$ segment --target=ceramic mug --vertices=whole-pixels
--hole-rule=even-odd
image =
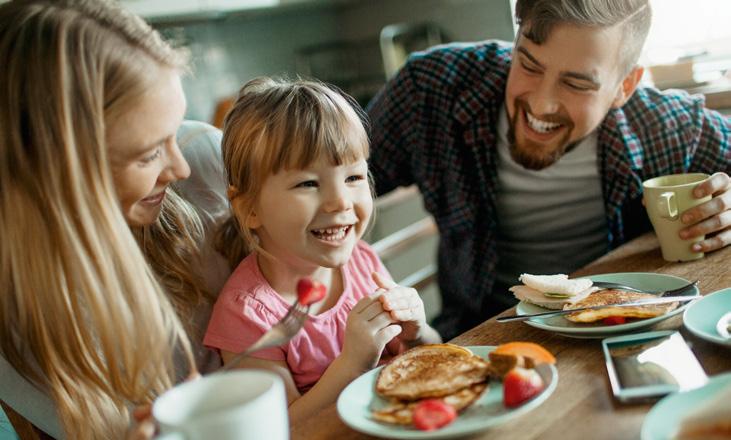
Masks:
[[[685,240],[680,238],[679,231],[686,226],[680,219],[684,211],[711,199],[711,195],[698,199],[693,196],[693,190],[696,186],[710,177],[707,173],[689,173],[687,174],[677,174],[658,177],[643,182],[644,204],[660,244],[663,258],[668,261],[688,261],[698,259],[705,255],[701,252],[694,252],[690,249],[693,244],[704,240],[706,236],[700,236]]]
[[[283,382],[276,374],[262,370],[239,370],[213,374],[194,381],[182,383],[167,391],[154,402],[152,414],[161,429],[157,440],[186,440],[205,439],[228,440],[286,440],[289,436],[287,405]]]

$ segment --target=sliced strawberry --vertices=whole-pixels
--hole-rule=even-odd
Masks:
[[[503,379],[503,402],[506,407],[513,408],[521,405],[541,392],[544,387],[543,381],[539,374],[533,369],[528,369],[517,367],[508,372]]]
[[[439,399],[427,399],[419,402],[414,408],[412,417],[414,426],[419,430],[430,431],[441,428],[449,424],[456,418],[457,414],[456,410],[450,405]]]
[[[610,316],[602,319],[602,323],[605,325],[615,325],[622,324],[626,323],[626,318],[622,316]]]
[[[299,303],[305,305],[310,305],[323,299],[326,295],[326,288],[322,283],[308,278],[301,278],[297,284],[297,294]]]

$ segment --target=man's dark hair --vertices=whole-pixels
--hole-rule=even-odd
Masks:
[[[621,26],[621,50],[619,62],[622,67],[622,77],[631,71],[636,64],[639,57],[650,27],[652,14],[649,0],[516,0],[516,21],[520,28],[519,32],[525,37],[538,44],[542,44],[549,36],[554,26],[558,24],[568,24],[591,27],[606,27]]]

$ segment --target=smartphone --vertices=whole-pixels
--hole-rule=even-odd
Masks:
[[[643,400],[652,400],[673,392],[688,390],[702,386],[708,381],[707,375],[679,331],[656,331],[608,338],[602,341],[603,350],[613,395],[619,400],[625,402]]]

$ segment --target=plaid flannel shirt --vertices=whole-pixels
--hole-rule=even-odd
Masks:
[[[423,196],[425,207],[434,217],[440,232],[438,256],[439,282],[444,309],[434,324],[447,338],[489,317],[486,312],[497,313],[489,307],[497,260],[495,194],[497,178],[496,130],[499,111],[504,102],[512,46],[506,42],[488,41],[483,43],[445,45],[412,55],[405,66],[368,105],[368,112],[372,122],[370,168],[375,180],[377,194],[383,194],[399,186],[417,184]],[[643,180],[660,175],[684,172],[728,172],[731,153],[731,120],[704,107],[703,98],[678,91],[666,92],[640,87],[622,108],[611,110],[598,128],[598,163],[602,184],[608,228],[607,250],[649,230],[649,222],[640,202]],[[567,273],[578,268],[566,267]]]

